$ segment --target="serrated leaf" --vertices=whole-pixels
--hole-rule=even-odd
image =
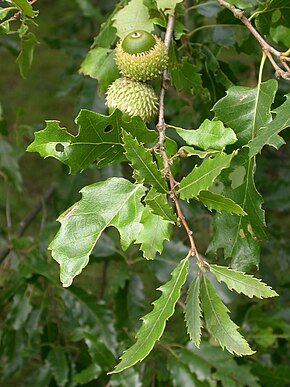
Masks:
[[[273,141],[273,137],[277,135],[281,131],[285,129],[290,126],[290,117],[289,113],[290,109],[290,93],[286,96],[286,100],[283,104],[272,112],[276,114],[274,120],[269,123],[264,127],[263,127],[258,131],[256,137],[248,144],[249,150],[249,156],[252,157],[259,153],[265,145],[272,145],[277,143]],[[281,142],[284,143],[284,141]]]
[[[33,55],[34,49],[35,46],[38,42],[35,35],[31,32],[27,33],[29,34],[23,36],[21,40],[21,51],[19,55],[16,60],[17,63],[19,68],[20,73],[23,78],[26,78],[29,70],[31,67],[33,59]]]
[[[201,339],[201,331],[202,325],[201,320],[201,316],[200,298],[199,300],[200,292],[200,278],[198,274],[192,281],[189,288],[186,300],[185,313],[185,318],[187,327],[187,331],[190,337],[190,338],[197,348],[199,348]]]
[[[197,130],[187,130],[180,128],[174,128],[180,137],[189,145],[193,145],[198,147],[204,150],[212,149],[217,150],[221,150],[225,148],[225,146],[235,143],[237,140],[235,133],[231,128],[225,128],[222,122],[217,120],[211,121],[206,119]]]
[[[264,283],[259,279],[255,278],[251,275],[248,275],[240,271],[234,270],[226,267],[215,265],[210,265],[210,271],[216,278],[220,282],[224,282],[230,290],[234,290],[238,293],[242,293],[251,298],[255,296],[259,298],[265,298],[278,296],[278,294],[269,286]]]
[[[185,177],[181,180],[179,188],[179,192],[181,199],[190,199],[195,197],[199,195],[200,191],[208,189],[219,175],[223,169],[228,168],[235,153],[235,152],[228,155],[224,153],[219,154],[213,158],[210,158],[203,161],[201,165],[196,167]]]
[[[167,14],[172,15],[174,15],[175,8],[177,4],[182,2],[184,0],[156,0],[157,5],[159,9],[160,9]]]
[[[140,201],[146,190],[142,185],[135,185],[128,181],[122,178],[112,178],[105,181],[93,184],[85,187],[80,191],[82,195],[82,199],[61,215],[58,220],[62,225],[56,236],[49,246],[53,257],[60,265],[60,275],[61,281],[65,287],[70,286],[75,276],[79,274],[88,263],[91,252],[102,233],[108,227],[113,226],[117,228],[120,234],[122,247],[125,249],[136,239],[141,227],[139,222],[144,208]]]
[[[156,138],[156,133],[148,130],[143,120],[139,117],[135,117],[129,122],[122,121],[122,113],[116,110],[111,116],[106,116],[87,110],[81,110],[76,120],[79,125],[79,130],[76,136],[69,133],[65,128],[61,128],[58,121],[47,121],[47,125],[45,129],[35,133],[35,138],[33,142],[27,149],[28,152],[37,152],[43,157],[53,157],[70,167],[70,174],[85,169],[92,163],[96,161],[98,166],[102,166],[114,162],[125,161],[124,150],[122,145],[121,134],[122,128],[136,137],[139,141],[146,142],[153,142]]]
[[[218,212],[225,211],[229,213],[233,214],[242,215],[240,216],[246,215],[246,212],[243,210],[241,206],[236,203],[231,199],[225,197],[225,196],[209,191],[202,191],[199,193],[198,200],[201,201],[210,211],[214,210]]]
[[[114,56],[115,55],[114,50],[107,48],[99,47],[95,47],[89,51],[86,57],[82,63],[80,69],[81,74],[88,75],[93,78],[98,80],[98,85],[99,95],[103,94],[107,87],[119,76],[119,72],[115,63]]]
[[[50,350],[50,351],[47,358],[53,375],[56,381],[58,386],[65,386],[68,380],[68,375],[69,369],[67,360],[66,355],[64,350],[62,346],[57,346]]]
[[[207,328],[212,336],[217,340],[222,348],[226,348],[231,353],[239,356],[246,355],[250,355],[254,353],[246,341],[237,330],[238,326],[232,321],[228,315],[229,311],[220,299],[214,288],[208,279],[203,274],[203,280],[201,286],[201,297],[202,307]]]
[[[149,20],[149,13],[147,7],[143,4],[143,0],[131,0],[127,5],[116,14],[113,19],[114,21],[114,25],[117,30],[117,34],[120,38],[124,38],[128,34],[136,30],[144,30],[148,32],[153,32],[154,27],[153,23]]]
[[[194,95],[200,95],[204,93],[205,89],[203,88],[201,75],[198,71],[196,66],[188,62],[188,57],[183,57],[181,61],[178,61],[176,57],[169,61],[169,71],[172,83],[178,92],[187,91]]]
[[[166,220],[174,224],[177,220],[176,216],[174,213],[172,208],[168,202],[167,198],[165,194],[159,193],[153,188],[148,192],[148,193],[145,198],[145,201],[147,205],[148,205],[155,215],[157,215]]]
[[[253,88],[234,86],[228,89],[226,96],[221,99],[214,105],[213,110],[217,119],[221,120],[225,125],[231,127],[235,132],[238,139],[237,146],[246,145],[252,138],[253,134],[256,135],[260,128],[263,127],[272,120],[271,110],[271,106],[274,100],[278,84],[276,80],[269,80]]]
[[[205,151],[197,150],[189,146],[184,146],[180,148],[179,149],[178,153],[182,156],[181,157],[187,158],[193,156],[198,156],[198,157],[203,159],[207,157],[208,156],[217,154],[220,151],[216,150],[209,149]]]
[[[142,325],[136,336],[137,340],[134,345],[127,350],[121,357],[121,361],[111,373],[116,373],[124,370],[143,360],[151,351],[155,343],[161,336],[165,328],[166,322],[172,315],[174,312],[175,305],[180,297],[180,290],[186,279],[188,266],[188,257],[181,261],[172,273],[172,278],[158,289],[162,292],[162,294],[159,299],[153,302],[153,310],[145,316],[141,318],[143,320]]]
[[[138,235],[136,238],[136,243],[140,243],[143,254],[146,259],[154,259],[157,252],[162,253],[163,249],[163,245],[164,241],[170,239],[169,226],[170,222],[169,222],[158,216],[152,213],[149,207],[145,207],[140,220],[141,227]]]
[[[134,170],[138,170],[138,176],[142,176],[145,183],[150,185],[155,188],[158,192],[167,193],[169,189],[166,181],[164,175],[163,177],[155,162],[153,162],[151,152],[147,149],[141,144],[129,133],[123,130],[122,134],[126,158],[129,160]]]

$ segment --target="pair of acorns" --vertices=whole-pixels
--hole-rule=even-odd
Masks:
[[[166,48],[162,40],[158,37],[142,30],[138,30],[129,34],[122,40],[117,43],[115,57],[116,64],[123,77],[116,80],[108,87],[106,95],[106,105],[111,109],[117,109],[130,116],[139,116],[145,121],[149,121],[157,113],[158,107],[158,99],[154,90],[147,82],[160,76],[166,67],[168,62],[168,57]]]

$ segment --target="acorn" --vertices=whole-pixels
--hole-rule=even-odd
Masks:
[[[146,81],[154,79],[160,75],[163,72],[167,65],[168,59],[167,51],[164,43],[160,38],[145,31],[141,30],[136,30],[126,36],[123,40],[118,42],[116,46],[116,51],[115,58],[116,64],[123,76],[140,81]]]
[[[124,77],[116,79],[108,88],[106,94],[106,105],[110,108],[116,109],[116,108],[132,117],[135,116],[140,116],[144,121],[148,121],[157,113],[158,105],[158,99],[153,89],[150,85]]]

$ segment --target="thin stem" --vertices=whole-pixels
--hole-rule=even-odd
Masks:
[[[278,77],[282,77],[285,79],[290,80],[290,73],[288,64],[285,62],[290,61],[290,57],[285,56],[285,53],[279,51],[266,42],[263,38],[253,26],[249,20],[245,16],[243,11],[237,8],[233,5],[224,0],[217,0],[220,5],[230,10],[236,18],[240,20],[248,29],[256,39],[260,45],[263,51],[266,55],[275,69],[276,70],[275,75]],[[273,57],[273,56],[277,59],[284,68],[284,69],[278,66]],[[287,54],[289,50],[285,52]]]
[[[200,265],[205,266],[206,264],[200,256],[199,256],[192,233],[182,212],[175,187],[176,187],[176,183],[170,169],[170,162],[167,156],[164,144],[165,138],[165,131],[167,126],[165,122],[164,113],[165,115],[164,101],[165,91],[168,87],[169,81],[167,69],[163,72],[162,82],[159,99],[159,117],[158,121],[157,128],[159,135],[159,142],[155,148],[159,150],[161,156],[163,161],[165,175],[168,177],[170,188],[170,196],[173,201],[175,205],[178,218],[179,221],[183,226],[187,234],[190,244],[190,251],[188,255],[195,256],[197,260]],[[173,32],[174,24],[175,19],[173,15],[169,15],[168,20],[165,36],[164,43],[168,53]]]

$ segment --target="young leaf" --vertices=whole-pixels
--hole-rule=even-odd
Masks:
[[[207,328],[212,335],[219,343],[222,348],[226,348],[230,353],[240,355],[238,356],[246,355],[250,355],[254,353],[246,341],[237,330],[238,326],[232,321],[228,315],[229,311],[220,299],[214,288],[208,279],[203,274],[203,280],[201,286],[201,297],[202,307]]]
[[[273,145],[273,137],[283,130],[290,126],[290,117],[289,113],[290,109],[290,93],[286,96],[286,100],[283,104],[272,112],[276,114],[274,120],[269,123],[264,127],[259,130],[256,136],[248,145],[250,149],[249,153],[250,157],[255,155],[260,152],[262,148],[266,145]]]
[[[140,230],[141,226],[139,222],[144,208],[140,201],[146,190],[142,185],[135,185],[128,181],[122,178],[112,178],[105,181],[97,183],[84,187],[81,191],[82,195],[82,199],[61,215],[58,220],[62,225],[56,236],[49,246],[53,257],[60,265],[60,276],[64,287],[70,286],[75,276],[79,274],[88,263],[91,252],[94,246],[105,229],[110,226],[116,227],[120,233],[122,247],[125,249],[135,240]]]
[[[155,188],[159,192],[164,193],[168,193],[168,187],[165,178],[161,173],[156,164],[152,159],[152,154],[130,134],[123,130],[122,133],[126,158],[129,160],[133,168],[138,171],[138,175],[143,177],[145,183],[150,185]]]
[[[109,163],[122,161],[126,160],[124,154],[121,138],[121,128],[131,133],[140,141],[148,142],[152,142],[156,139],[156,135],[153,131],[149,131],[140,117],[134,117],[129,123],[122,121],[122,113],[116,110],[111,116],[105,116],[85,109],[80,112],[76,120],[79,125],[79,131],[76,137],[65,130],[65,128],[61,128],[58,121],[47,121],[47,125],[45,129],[35,133],[35,138],[33,142],[27,149],[28,152],[37,152],[43,157],[54,157],[70,167],[70,174],[85,169],[93,162],[97,162],[98,166],[103,166]]]
[[[189,145],[196,146],[204,150],[212,149],[216,150],[220,150],[224,149],[226,145],[234,144],[237,140],[235,133],[231,128],[225,128],[222,122],[217,120],[211,121],[206,119],[197,130],[187,130],[180,128],[174,128],[180,137]]]
[[[223,196],[224,195],[217,194],[210,191],[201,191],[199,194],[198,198],[210,211],[215,210],[218,212],[225,211],[230,213],[233,214],[242,215],[240,216],[246,215],[246,212],[236,203],[232,200]]]
[[[187,158],[193,156],[198,156],[198,157],[203,159],[208,156],[211,155],[215,155],[213,154],[221,153],[217,150],[209,149],[205,151],[197,150],[192,147],[186,146],[180,147],[178,152],[181,156],[182,157]]]
[[[202,326],[201,319],[201,311],[199,295],[200,295],[200,278],[198,274],[192,281],[189,288],[186,300],[185,313],[185,317],[187,328],[188,333],[191,339],[197,348],[199,348],[201,339],[201,330]]]
[[[136,239],[136,243],[141,243],[141,249],[145,258],[148,259],[154,259],[157,252],[162,253],[163,249],[163,242],[170,239],[169,226],[170,223],[159,216],[152,213],[149,207],[145,207],[140,220],[141,228],[139,233]]]
[[[114,25],[117,30],[117,35],[122,39],[128,34],[133,31],[138,30],[144,30],[148,32],[152,32],[154,28],[153,24],[149,18],[149,13],[147,7],[143,4],[143,0],[131,0],[124,8],[119,11],[113,19],[114,21]]]
[[[20,73],[23,78],[26,78],[29,70],[32,64],[33,58],[34,47],[38,42],[35,35],[31,32],[27,33],[29,34],[23,36],[21,40],[21,51],[16,61],[18,64],[19,69]]]
[[[159,193],[153,188],[148,192],[148,193],[145,198],[145,200],[146,204],[150,207],[154,214],[159,216],[168,221],[175,224],[176,220],[177,220],[172,208],[168,202],[168,201],[165,194]]]
[[[196,197],[203,190],[207,190],[212,184],[216,178],[220,174],[222,170],[229,167],[232,159],[236,152],[232,152],[234,153],[228,155],[224,153],[220,153],[216,157],[204,160],[200,166],[196,167],[185,177],[181,180],[179,190],[180,195],[181,199],[190,199]]]
[[[172,315],[174,312],[175,305],[180,296],[180,290],[186,279],[188,266],[188,258],[184,258],[172,272],[172,278],[158,289],[162,292],[162,294],[159,299],[153,302],[153,310],[145,316],[141,318],[143,321],[142,325],[136,336],[137,340],[134,345],[127,350],[121,357],[121,361],[111,373],[115,373],[120,372],[132,366],[138,362],[143,360],[151,351],[155,343],[161,336],[165,328],[166,322]]]
[[[12,3],[14,3],[21,11],[25,15],[29,17],[34,18],[38,13],[38,11],[34,11],[31,4],[28,0],[13,0]]]
[[[118,70],[114,60],[114,50],[106,48],[100,47],[96,47],[89,51],[86,57],[82,63],[80,68],[80,72],[85,75],[89,75],[89,76],[98,80],[98,86],[99,94],[102,95],[107,87],[119,76]]]
[[[230,290],[234,290],[238,293],[242,293],[251,298],[255,296],[259,298],[265,298],[278,296],[278,294],[269,286],[264,283],[259,279],[255,278],[251,275],[248,275],[240,271],[233,270],[226,267],[215,265],[210,265],[210,271],[216,278],[220,282],[224,282]]]

